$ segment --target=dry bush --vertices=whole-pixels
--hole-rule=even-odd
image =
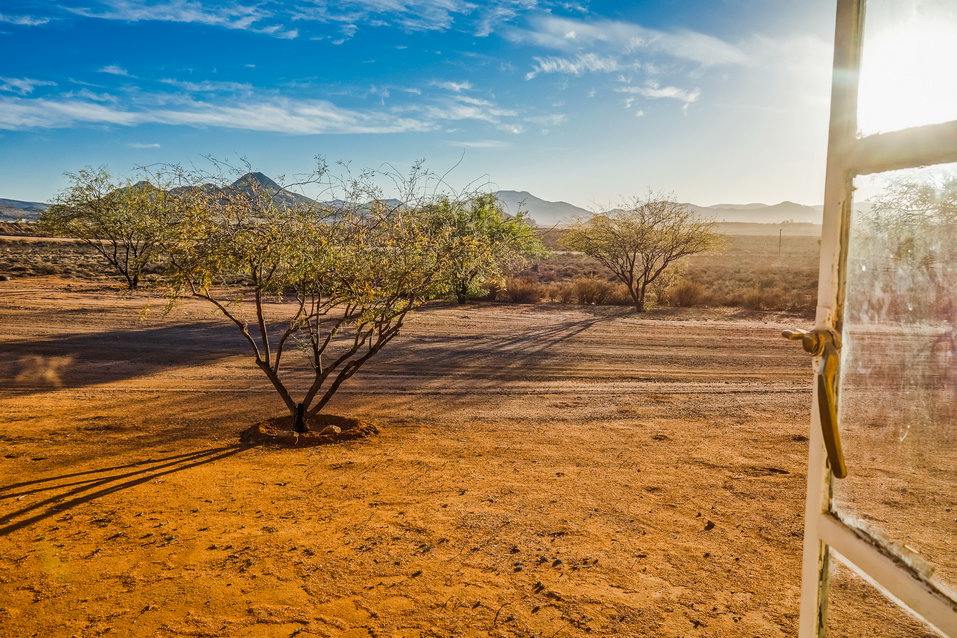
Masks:
[[[572,284],[565,282],[553,282],[548,286],[547,293],[547,297],[553,301],[562,304],[571,304],[575,302],[575,291]]]
[[[704,286],[694,281],[686,280],[682,280],[670,288],[669,293],[670,300],[672,305],[680,307],[688,307],[702,305],[707,301],[708,297],[707,292]]]
[[[536,282],[519,278],[509,278],[506,283],[505,290],[499,294],[499,298],[512,303],[539,303],[543,298],[545,291],[544,287],[540,284]]]
[[[741,302],[741,306],[747,309],[754,310],[763,310],[768,309],[771,304],[767,294],[765,290],[759,288],[750,291],[744,294]]]
[[[600,305],[605,304],[614,291],[614,286],[610,282],[594,277],[581,277],[576,279],[572,282],[572,286],[577,303],[584,305]]]
[[[613,284],[613,287],[605,302],[607,305],[624,306],[634,306],[634,301],[626,285],[618,283],[620,284]]]

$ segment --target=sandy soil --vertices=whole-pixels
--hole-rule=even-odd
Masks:
[[[121,294],[116,288],[38,278],[0,283],[0,634],[12,636],[579,636],[790,636],[796,633],[810,375],[808,358],[778,336],[781,328],[803,320],[719,310],[678,312],[639,319],[622,309],[492,305],[432,308],[417,315],[396,343],[354,378],[335,399],[330,410],[378,425],[382,433],[360,441],[297,451],[237,446],[239,431],[282,410],[278,400],[242,352],[242,339],[201,305],[189,305],[162,319],[159,300]],[[851,603],[835,636],[867,636],[869,617],[880,626],[882,603],[871,598],[865,618]],[[922,635],[904,622],[896,635]]]

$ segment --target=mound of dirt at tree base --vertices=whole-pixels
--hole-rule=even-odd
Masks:
[[[304,433],[298,433],[293,430],[293,418],[288,415],[271,418],[256,424],[241,433],[240,442],[250,445],[274,445],[280,447],[308,447],[358,439],[378,433],[376,426],[356,419],[342,416],[321,414],[305,420],[309,431]]]

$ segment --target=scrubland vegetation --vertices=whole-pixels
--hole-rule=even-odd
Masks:
[[[664,286],[652,289],[651,307],[727,306],[758,310],[812,313],[816,304],[819,242],[816,236],[783,236],[779,253],[779,236],[770,234],[777,226],[769,226],[769,235],[722,235],[720,249],[691,256],[663,282]],[[598,261],[580,253],[554,251],[549,256],[535,260],[510,279],[509,288],[520,293],[501,291],[494,298],[503,301],[526,303],[566,303],[590,305],[631,305],[632,301],[625,286],[616,280]],[[549,230],[553,234],[563,231]]]
[[[816,302],[819,241],[815,236],[784,236],[779,254],[776,226],[768,224],[767,235],[722,235],[722,250],[689,257],[662,297],[653,290],[651,307],[682,307],[727,306],[758,310],[812,313]],[[597,261],[584,255],[553,249],[548,255],[531,258],[526,265],[511,272],[505,286],[488,285],[485,293],[471,296],[472,301],[630,306],[632,302],[624,286],[616,282]],[[11,276],[64,275],[86,281],[107,280],[100,260],[89,247],[67,241],[0,239],[0,273]],[[540,231],[546,244],[561,230]],[[146,282],[157,280],[154,269],[145,275]]]

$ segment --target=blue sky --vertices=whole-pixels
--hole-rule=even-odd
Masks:
[[[642,2],[519,0],[311,0],[216,2],[196,0],[46,2],[6,0],[0,6],[0,197],[45,201],[65,184],[63,172],[102,164],[121,174],[143,164],[198,161],[203,155],[247,159],[265,174],[291,176],[309,168],[315,155],[370,168],[388,162],[402,167],[421,157],[440,172],[460,162],[449,178],[455,185],[486,176],[496,188],[527,190],[541,197],[594,208],[653,187],[700,204],[786,200],[820,204],[822,194],[834,0],[661,0]]]

